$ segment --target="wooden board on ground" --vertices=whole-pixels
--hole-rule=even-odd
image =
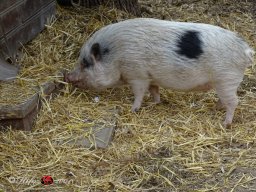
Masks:
[[[4,129],[8,127],[12,127],[12,128],[21,130],[30,131],[32,128],[34,122],[41,106],[40,95],[43,94],[46,96],[50,95],[52,93],[57,90],[58,86],[59,85],[52,82],[50,82],[42,85],[40,89],[36,94],[29,98],[24,102],[20,104],[12,106],[0,106],[0,129]]]

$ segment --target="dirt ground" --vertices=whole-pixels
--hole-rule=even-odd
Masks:
[[[133,99],[130,88],[116,88],[99,93],[78,90],[72,91],[67,88],[54,98],[45,102],[32,132],[26,132],[10,130],[0,133],[0,191],[100,191],[170,192],[174,191],[187,192],[204,192],[208,191],[225,192],[249,192],[256,191],[256,85],[255,70],[253,65],[246,72],[245,78],[238,92],[240,102],[235,114],[234,123],[230,129],[223,128],[221,124],[225,113],[214,108],[217,99],[214,92],[204,93],[179,93],[168,90],[161,89],[162,104],[152,105],[150,97],[146,97],[141,110],[136,114],[131,113],[130,109]],[[36,63],[46,61],[47,74],[55,72],[53,67],[71,69],[76,62],[79,49],[90,33],[104,25],[114,22],[134,17],[126,13],[100,7],[93,10],[57,7],[57,20],[33,41],[24,47],[25,58],[32,58],[23,60],[23,67],[29,69],[36,68],[29,61]],[[256,50],[256,43],[255,1],[221,0],[141,0],[142,17],[149,17],[179,21],[207,23],[220,26],[238,32]],[[111,145],[106,149],[89,149],[64,144],[58,145],[58,141],[65,139],[72,139],[75,133],[83,134],[81,127],[89,126],[95,121],[102,119],[101,112],[109,108],[118,108],[120,112],[117,117],[115,135]],[[39,182],[43,175],[51,175],[56,182],[52,185],[44,186]],[[92,100],[98,95],[100,100],[97,104]],[[35,74],[29,77],[35,80],[39,76]],[[48,46],[51,50],[42,48]],[[38,73],[43,70],[38,68]],[[40,46],[41,52],[37,51]]]

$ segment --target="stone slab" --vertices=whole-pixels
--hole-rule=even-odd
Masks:
[[[99,148],[107,148],[111,142],[114,136],[116,126],[117,116],[118,115],[120,110],[116,108],[112,109],[106,109],[108,115],[99,120],[92,126],[88,128],[84,128],[84,134],[82,135],[76,135],[74,132],[72,135],[73,139],[72,140],[59,142],[58,144],[62,144],[64,143],[69,145],[83,147],[92,149]]]
[[[0,58],[0,81],[9,81],[15,79],[15,78],[18,73],[18,68],[14,66],[9,64],[5,61]]]

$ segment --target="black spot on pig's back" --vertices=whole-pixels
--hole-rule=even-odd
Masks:
[[[180,55],[184,56],[191,59],[197,59],[203,53],[202,46],[202,42],[200,38],[200,32],[191,30],[187,30],[189,31],[186,31],[182,34],[180,36],[177,42],[177,46],[178,50],[176,52]]]

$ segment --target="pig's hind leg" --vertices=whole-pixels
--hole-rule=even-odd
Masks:
[[[159,86],[155,85],[150,85],[149,87],[149,91],[150,93],[153,97],[154,102],[156,103],[160,103],[160,99]]]
[[[226,115],[224,123],[223,123],[226,127],[231,125],[234,115],[235,110],[238,104],[237,89],[241,81],[240,81],[236,83],[232,82],[232,84],[229,84],[224,81],[220,83],[217,83],[216,86],[216,91],[218,96],[220,100],[218,101],[225,107],[226,111]]]
[[[132,90],[134,94],[135,99],[132,107],[132,112],[135,112],[139,110],[141,106],[145,93],[148,89],[149,87],[149,83],[148,81],[140,80],[133,80],[129,82],[132,88]]]

